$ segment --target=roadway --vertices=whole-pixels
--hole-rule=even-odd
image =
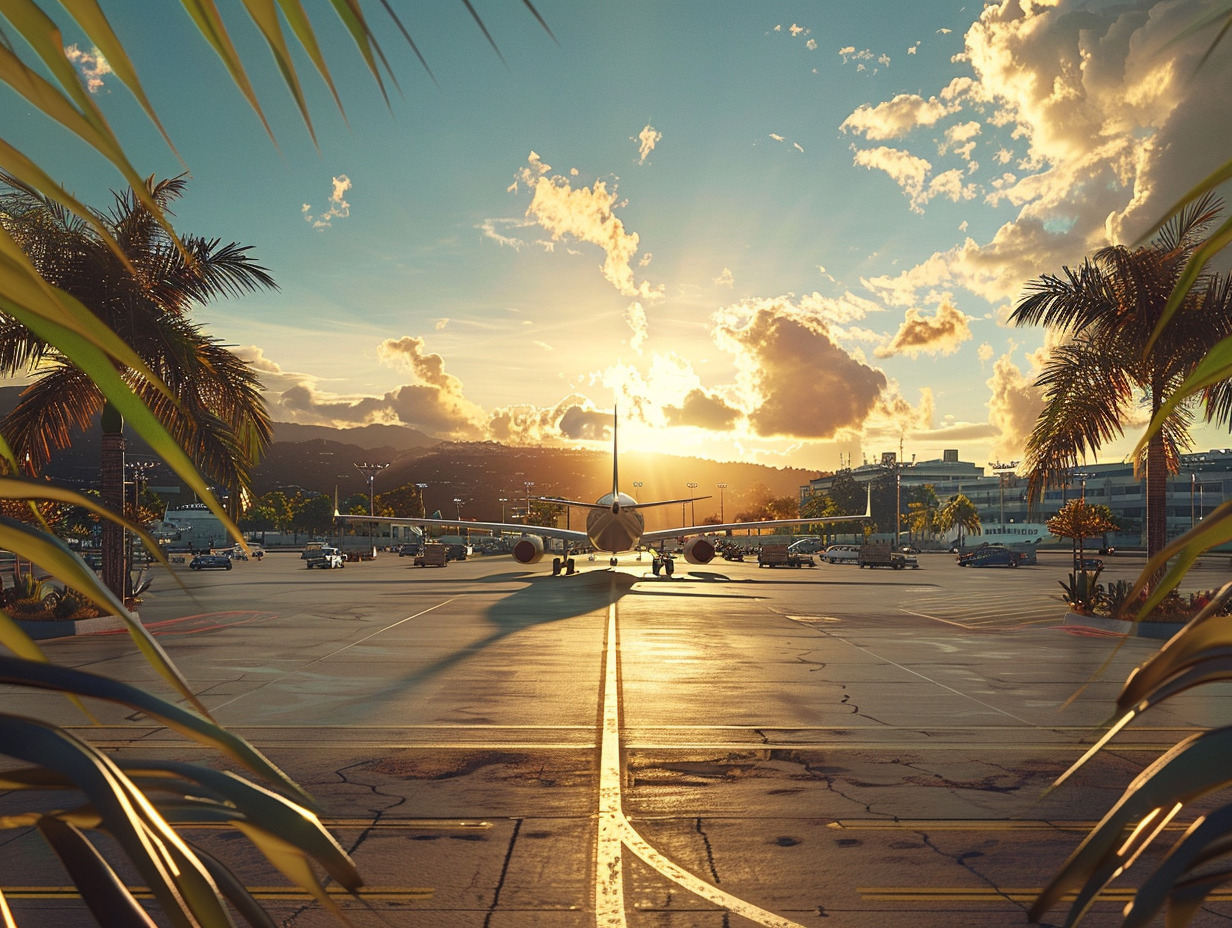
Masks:
[[[276,553],[226,572],[175,571],[185,589],[158,575],[140,614],[220,721],[249,739],[323,802],[334,831],[368,880],[367,907],[343,903],[356,925],[507,928],[808,926],[878,928],[902,919],[919,928],[1022,924],[1033,895],[1139,770],[1186,733],[1230,717],[1229,689],[1188,696],[1127,731],[1072,784],[1046,796],[1044,790],[1094,739],[1127,672],[1159,646],[1156,641],[1077,633],[1062,626],[1064,555],[1044,554],[1038,566],[960,570],[947,555],[921,555],[919,571],[861,570],[853,566],[760,570],[752,563],[681,564],[673,579],[652,577],[648,560],[580,561],[578,576],[552,578],[543,563],[527,569],[507,557],[480,558],[430,570],[393,555],[331,571],[306,571],[295,554]],[[99,709],[101,728],[87,729],[67,701],[7,693],[10,710],[50,715],[117,751],[203,760],[208,756],[179,738],[116,710]],[[5,884],[30,888],[13,903],[17,920],[75,928],[77,916],[33,836],[0,845]],[[46,643],[53,660],[158,687],[125,635],[105,633]],[[265,896],[280,925],[310,928],[334,923],[314,903],[271,889]],[[199,830],[191,836],[229,859],[239,854],[251,883],[278,884],[232,834]],[[1124,894],[1095,908],[1084,925],[1115,925]],[[1225,924],[1232,907],[1222,895],[1194,924]],[[1196,586],[1226,580],[1226,565],[1212,563],[1194,575]],[[1142,562],[1113,557],[1107,575],[1130,578]]]

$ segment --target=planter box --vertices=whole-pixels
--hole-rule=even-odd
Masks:
[[[1086,615],[1070,611],[1065,615],[1064,625],[1083,627],[1146,638],[1166,640],[1170,638],[1183,628],[1185,623],[1173,622],[1146,622],[1136,623],[1104,616]]]
[[[100,632],[121,630],[126,628],[125,622],[116,615],[85,619],[40,621],[16,620],[18,626],[32,638],[38,640],[57,638]]]

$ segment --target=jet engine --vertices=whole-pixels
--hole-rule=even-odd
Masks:
[[[544,551],[542,538],[535,536],[524,536],[515,543],[512,553],[515,560],[523,564],[532,564],[538,562],[543,556]]]
[[[707,564],[713,559],[716,553],[715,545],[711,540],[699,536],[688,541],[683,548],[683,556],[689,564]]]

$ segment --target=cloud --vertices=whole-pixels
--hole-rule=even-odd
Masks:
[[[647,124],[635,138],[639,143],[639,165],[644,164],[647,158],[662,138],[662,133],[657,131]]]
[[[617,198],[614,191],[609,193],[604,182],[598,179],[592,187],[572,188],[569,178],[559,175],[549,176],[550,166],[543,164],[537,153],[531,152],[527,166],[519,171],[513,189],[521,182],[534,192],[525,215],[549,232],[553,242],[572,239],[602,247],[606,256],[602,268],[602,275],[623,295],[651,301],[663,298],[663,285],[653,286],[646,281],[636,284],[630,264],[638,250],[640,236],[627,230],[615,213]]]
[[[873,409],[887,381],[884,374],[857,361],[835,342],[825,319],[813,309],[782,299],[746,302],[718,312],[712,318],[712,336],[719,347],[733,354],[739,372],[737,381],[751,408],[747,420],[757,435],[819,439],[831,438],[844,429],[858,429]]]
[[[724,267],[720,274],[713,279],[713,283],[719,286],[730,288],[734,287],[734,276],[730,268]]]
[[[346,175],[340,175],[332,178],[332,190],[329,200],[329,206],[327,210],[319,215],[315,216],[311,213],[312,208],[310,204],[304,203],[301,209],[304,219],[315,228],[323,228],[331,226],[333,219],[345,218],[349,216],[349,205],[344,197],[353,184]]]
[[[930,126],[959,108],[957,103],[943,101],[934,96],[927,100],[917,94],[900,94],[889,101],[874,105],[861,105],[840,126],[841,130],[861,135],[870,140],[886,140],[904,137],[912,130],[921,126]]]
[[[925,159],[912,155],[908,151],[881,146],[873,149],[856,149],[853,160],[856,165],[886,172],[909,196],[912,212],[923,212],[922,205],[929,199],[926,182],[932,167]]]
[[[625,315],[626,321],[629,325],[632,332],[629,342],[631,349],[640,354],[649,335],[647,315],[642,305],[635,301],[627,307]]]
[[[990,423],[996,428],[997,434],[994,455],[999,461],[1022,457],[1026,442],[1044,406],[1043,392],[1012,362],[1010,354],[998,358],[994,364],[993,375],[986,383],[992,392],[988,403]]]
[[[552,407],[538,407],[523,405],[498,408],[492,413],[487,424],[487,433],[490,438],[507,444],[532,446],[541,445],[558,445],[565,441],[593,440],[598,441],[610,441],[611,412],[596,409],[589,400],[579,394],[570,394]]]
[[[89,93],[94,94],[104,87],[103,76],[113,73],[110,66],[97,47],[91,47],[90,51],[86,52],[81,51],[77,45],[73,44],[65,47],[64,52],[69,61],[75,65],[82,77]]]
[[[664,405],[663,412],[669,426],[692,426],[713,431],[730,431],[741,416],[740,411],[729,406],[720,398],[701,389],[695,389],[686,394],[681,406]]]
[[[921,353],[950,355],[955,352],[961,344],[972,337],[967,316],[959,310],[947,299],[938,306],[934,315],[930,317],[913,308],[907,310],[905,320],[888,344],[875,350],[874,355],[880,359],[902,354],[916,359]]]
[[[864,155],[856,163],[883,170],[901,186],[915,212],[934,196],[966,199],[983,194],[990,206],[1017,211],[988,241],[968,240],[902,273],[892,282],[906,306],[918,301],[919,287],[962,287],[994,302],[1015,299],[1023,283],[1045,272],[1056,272],[1106,244],[1133,242],[1196,182],[1216,168],[1232,145],[1232,124],[1225,117],[1225,89],[1232,81],[1232,55],[1215,55],[1197,67],[1214,33],[1187,34],[1186,29],[1209,9],[1202,0],[1143,0],[1122,4],[1092,4],[1075,0],[987,3],[964,36],[964,52],[954,59],[972,71],[934,92],[900,96],[855,110],[843,124],[846,130],[872,141],[910,138],[913,130],[932,129],[920,145],[936,146],[937,156],[953,158],[968,177],[962,184],[947,164],[932,165],[932,155],[908,141],[894,157],[883,151]],[[985,143],[991,172],[979,171],[975,153]]]

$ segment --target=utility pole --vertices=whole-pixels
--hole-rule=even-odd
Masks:
[[[1005,525],[1004,506],[1004,491],[1007,479],[1010,475],[1019,466],[1019,461],[1015,460],[1007,463],[1004,463],[999,461],[989,462],[989,466],[997,473],[999,486],[1000,499],[999,520],[1002,527]]]
[[[370,507],[369,536],[369,551],[371,556],[375,558],[376,552],[374,540],[374,518],[375,514],[374,505],[374,495],[373,488],[376,475],[388,467],[389,463],[368,463],[356,463],[355,466],[365,478],[367,482]]]

